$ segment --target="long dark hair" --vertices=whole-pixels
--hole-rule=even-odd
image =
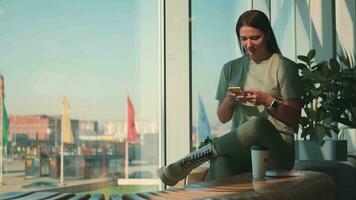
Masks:
[[[281,54],[281,52],[279,48],[273,31],[270,22],[268,18],[262,11],[256,10],[251,10],[244,12],[239,18],[236,25],[236,33],[238,40],[241,52],[246,53],[244,48],[241,46],[240,35],[239,31],[242,26],[250,26],[254,28],[256,28],[260,30],[266,34],[269,34],[270,36],[267,42],[267,47],[270,52],[275,53]]]

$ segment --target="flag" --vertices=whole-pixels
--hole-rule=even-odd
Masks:
[[[200,96],[201,95],[198,95],[199,103],[199,114],[198,119],[199,117],[198,124],[198,128],[199,140],[200,142],[205,140],[209,135],[209,137],[211,136],[211,132],[209,123],[205,109],[203,102]]]
[[[68,143],[73,144],[74,142],[73,135],[71,127],[70,112],[70,106],[66,98],[67,97],[64,97],[62,103],[62,111],[61,128],[61,133],[63,141],[63,143]]]
[[[8,132],[9,122],[7,113],[6,108],[4,103],[4,99],[3,98],[2,105],[2,141],[3,145],[6,145],[7,144]]]
[[[132,143],[136,143],[139,142],[139,138],[137,133],[134,120],[135,114],[134,108],[129,96],[127,95],[126,94],[127,106],[127,116],[126,120],[127,130],[127,141]]]

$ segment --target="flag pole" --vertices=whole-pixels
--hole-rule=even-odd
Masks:
[[[64,175],[63,177],[64,169],[63,171],[64,165],[64,150],[63,137],[63,133],[61,133],[61,144],[60,149],[61,147],[60,153],[61,151],[60,164],[60,186],[64,186]]]
[[[129,132],[128,123],[128,102],[127,97],[128,99],[128,94],[126,94],[126,110],[125,108],[126,112],[126,133],[125,150],[125,179],[128,179],[128,160],[129,162],[128,155],[129,157],[128,150],[129,150],[128,145],[128,130]]]
[[[1,106],[1,126],[0,133],[1,131],[0,147],[0,185],[3,185],[3,132],[2,134],[3,126],[3,122],[2,124],[3,118],[2,120],[3,116],[3,110],[2,105],[3,97],[1,94],[0,100],[1,98],[0,102],[1,104],[0,108]]]
[[[0,129],[0,136],[1,134],[0,141],[0,185],[3,185],[3,107],[4,89],[4,79],[2,75],[0,73],[0,108],[1,106],[0,111],[1,120]]]
[[[196,120],[197,124],[196,131],[196,149],[194,150],[198,150],[198,149],[200,142],[200,137],[199,128],[200,124],[199,120],[199,116],[200,112],[199,114],[200,108],[199,101],[200,95],[198,91],[197,95],[196,106],[197,104],[195,112],[196,114]]]
[[[70,106],[65,96],[64,95],[62,102],[62,109],[61,128],[61,164],[60,182],[61,186],[64,186],[64,145],[65,143],[74,144],[74,140],[72,131],[71,127],[70,110]]]
[[[60,186],[63,187],[64,185],[64,135],[63,126],[61,126],[61,130],[60,143],[61,141],[60,146],[60,155],[61,153],[60,158]],[[64,108],[62,104],[62,109],[61,124],[63,124],[63,123],[64,117],[63,119],[64,112]],[[62,103],[63,105],[63,102]]]
[[[128,156],[128,141],[126,138],[125,147],[125,179],[128,179],[128,159],[129,161]]]

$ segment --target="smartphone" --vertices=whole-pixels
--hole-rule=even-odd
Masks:
[[[241,87],[235,86],[230,86],[229,88],[228,86],[228,91],[231,93],[233,93],[237,94],[241,92],[242,91]]]

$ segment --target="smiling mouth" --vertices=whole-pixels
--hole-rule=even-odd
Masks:
[[[254,49],[247,49],[247,52],[251,53],[255,53],[257,51]]]

